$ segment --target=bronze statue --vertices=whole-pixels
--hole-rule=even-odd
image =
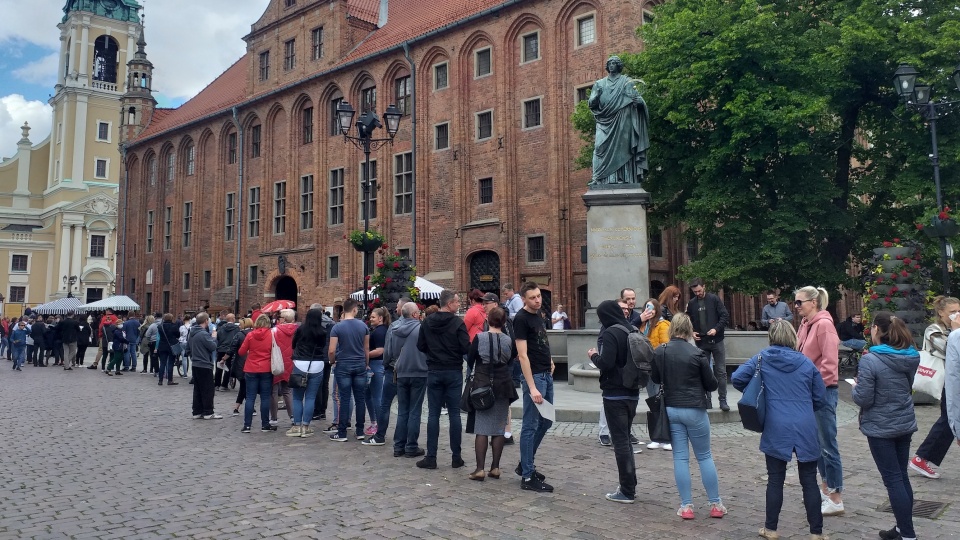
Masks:
[[[646,153],[650,145],[648,132],[649,114],[645,102],[635,87],[635,82],[622,74],[623,63],[618,56],[611,56],[606,63],[607,77],[596,82],[589,97],[588,104],[596,119],[595,145],[591,186],[630,184],[640,184],[649,168]]]

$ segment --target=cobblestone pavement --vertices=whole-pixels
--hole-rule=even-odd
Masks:
[[[537,463],[557,492],[543,495],[522,491],[512,469],[518,461],[518,445],[505,449],[503,479],[472,482],[465,477],[473,468],[472,436],[464,436],[464,469],[451,469],[446,434],[440,440],[439,470],[417,470],[412,459],[392,457],[392,446],[360,447],[359,442],[333,443],[321,435],[305,439],[284,438],[283,432],[240,434],[241,419],[229,416],[233,393],[216,393],[217,410],[227,416],[222,420],[191,420],[191,386],[158,387],[150,375],[133,374],[109,378],[98,371],[24,367],[24,372],[0,371],[0,392],[9,406],[1,412],[3,435],[0,439],[0,538],[125,538],[606,538],[733,539],[754,538],[763,521],[765,483],[757,436],[732,425],[715,426],[713,448],[721,479],[721,493],[730,513],[722,520],[706,518],[706,499],[693,465],[697,520],[684,522],[674,514],[679,503],[673,481],[671,453],[648,449],[636,457],[641,484],[636,505],[620,505],[603,500],[603,494],[616,488],[616,468],[612,450],[597,445],[595,425],[561,424],[545,438]],[[862,435],[857,430],[853,407],[841,408],[840,442],[845,468],[846,516],[826,518],[825,530],[833,538],[876,538],[876,530],[893,526],[893,515],[875,510],[887,497]],[[916,519],[919,538],[960,538],[960,450],[953,448],[942,467],[946,478],[934,481],[913,476],[916,498],[950,504],[938,520]],[[784,538],[807,538],[796,476],[789,478],[779,531]],[[937,408],[918,408],[921,430],[914,440],[914,448],[936,417]]]

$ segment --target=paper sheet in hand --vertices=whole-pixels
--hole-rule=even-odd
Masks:
[[[539,414],[545,419],[554,422],[555,420],[555,408],[553,404],[549,402],[544,399],[542,403],[538,404],[534,402],[534,404],[538,410]]]

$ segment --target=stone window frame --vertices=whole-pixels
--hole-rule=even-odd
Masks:
[[[326,275],[328,280],[340,279],[340,275],[339,254],[327,256],[327,270]]]
[[[109,179],[110,173],[110,158],[102,157],[94,157],[94,178],[99,179]],[[102,162],[103,166],[103,174],[99,174],[99,167]]]
[[[450,88],[450,76],[449,61],[444,61],[433,64],[432,68],[433,86],[433,91],[441,91]],[[444,86],[438,86],[438,81],[437,72],[440,67],[444,68],[444,78],[445,82]]]
[[[529,234],[525,236],[525,246],[524,253],[525,263],[529,265],[539,265],[546,264],[547,254],[546,237],[545,233]],[[531,258],[531,241],[535,239],[539,239],[543,242],[542,249],[542,259],[536,260]]]
[[[478,205],[494,204],[494,190],[495,184],[493,176],[485,176],[477,179],[477,195]],[[489,180],[490,185],[489,190],[490,200],[485,202],[483,199],[484,191],[483,182]]]
[[[544,128],[543,115],[543,105],[544,95],[539,96],[535,96],[521,100],[520,114],[521,120],[521,131],[529,131]],[[527,116],[526,111],[527,103],[538,102],[538,123],[534,125],[527,125]]]
[[[247,286],[257,286],[259,283],[259,265],[248,265],[247,270],[247,280],[246,282]]]
[[[479,111],[474,114],[475,118],[475,141],[480,142],[489,140],[493,138],[494,114],[494,109],[490,108],[482,111]],[[480,116],[490,114],[490,134],[485,137],[481,137],[481,133]]]
[[[518,36],[520,52],[520,61],[519,65],[526,65],[540,60],[543,58],[542,49],[541,31],[538,29],[533,31],[527,32]],[[526,46],[529,37],[536,37],[536,57],[532,58],[526,58],[527,51]]]
[[[11,274],[28,274],[31,272],[31,268],[32,258],[31,253],[19,253],[11,251],[9,255],[9,265],[8,265]],[[14,257],[25,257],[26,261],[25,268],[21,270],[14,268]]]
[[[26,303],[29,296],[29,284],[24,284],[20,285],[14,284],[10,284],[8,287],[7,303]],[[15,299],[14,292],[13,294],[14,289],[22,289],[23,293],[23,297],[19,300]]]
[[[597,44],[599,40],[598,37],[598,20],[597,13],[595,10],[580,14],[574,18],[574,48],[575,50]],[[593,40],[585,43],[582,39],[581,30],[581,23],[589,19],[593,19]]]
[[[489,45],[475,49],[473,53],[474,65],[474,80],[489,77],[493,75],[493,64],[492,45]],[[479,61],[480,55],[485,52],[489,54],[489,72],[481,74],[480,71],[480,63]]]
[[[112,142],[112,122],[98,119],[96,122],[97,128],[96,138],[96,142],[101,142],[108,143]],[[107,135],[105,139],[100,136],[101,129],[100,129],[103,125],[107,126],[106,131]],[[60,142],[60,137],[58,134],[58,142]]]
[[[439,152],[446,151],[451,149],[450,138],[450,121],[440,122],[441,123],[434,124],[433,149],[435,152]],[[442,148],[438,146],[438,131],[442,126],[446,126],[446,146],[442,147]]]

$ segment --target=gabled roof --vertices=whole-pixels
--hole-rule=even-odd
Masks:
[[[165,131],[222,111],[228,109],[246,99],[246,54],[222,74],[197,95],[176,109],[156,109],[150,123],[136,139],[141,140]]]
[[[424,0],[390,0],[388,6],[388,20],[384,26],[373,31],[339,63],[326,71],[311,75],[306,80],[326,76],[359,61],[396,49],[405,42],[412,42],[434,33],[439,33],[502,8],[523,3],[529,0],[441,0],[425,4]],[[151,122],[136,140],[144,140],[203,118],[224,112],[237,105],[268,95],[273,91],[263,92],[255,96],[247,95],[247,54],[235,63],[196,96],[175,110],[161,114],[162,109],[157,109]],[[358,18],[376,24],[379,16],[379,0],[349,0],[349,13]]]

